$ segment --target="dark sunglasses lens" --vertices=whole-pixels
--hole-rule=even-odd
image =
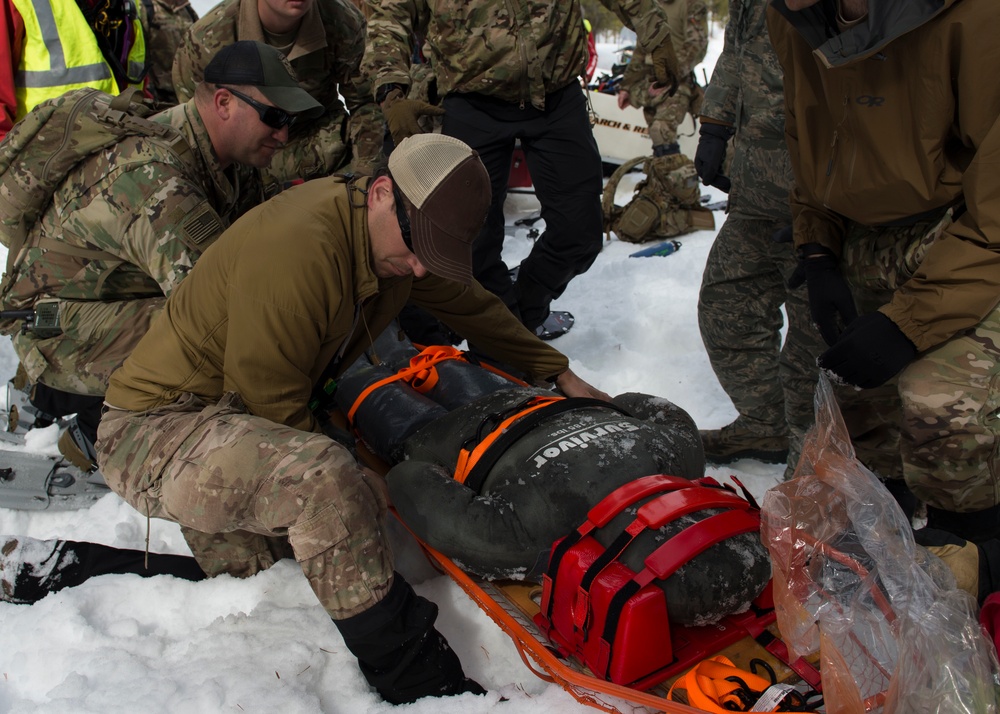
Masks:
[[[394,185],[393,190],[397,219],[400,227],[403,240],[408,250],[413,251],[410,220],[409,219],[402,196],[398,190]]]
[[[264,108],[259,112],[261,120],[265,125],[274,129],[280,129],[286,126],[291,127],[295,120],[294,116],[278,108],[269,106]]]

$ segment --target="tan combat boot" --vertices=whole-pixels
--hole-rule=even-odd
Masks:
[[[735,422],[716,430],[705,430],[699,431],[704,447],[706,461],[711,464],[721,465],[745,458],[755,459],[767,463],[781,464],[786,462],[788,457],[789,444],[787,435],[767,435],[753,432],[738,422]]]

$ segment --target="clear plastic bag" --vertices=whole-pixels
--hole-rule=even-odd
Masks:
[[[800,657],[819,652],[827,714],[859,714],[866,711],[893,714],[998,714],[997,653],[984,635],[975,616],[976,602],[957,587],[947,566],[914,542],[910,523],[874,474],[858,462],[827,378],[821,377],[816,396],[816,424],[809,434],[794,478],[770,490],[763,500],[761,537],[771,553],[778,626],[789,647]]]

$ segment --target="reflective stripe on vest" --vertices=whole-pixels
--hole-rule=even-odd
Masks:
[[[14,0],[14,5],[23,18],[25,26],[25,44],[15,78],[17,100],[16,119],[20,119],[38,103],[59,96],[67,90],[90,87],[115,96],[119,93],[113,74],[99,47],[93,32],[76,3],[59,0],[53,5],[51,0]],[[128,68],[131,77],[141,77],[145,59],[145,50],[140,22],[136,19],[133,24],[136,39],[129,53]]]

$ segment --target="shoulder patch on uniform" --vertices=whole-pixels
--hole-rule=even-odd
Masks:
[[[187,215],[181,226],[182,230],[191,243],[198,245],[220,234],[224,228],[217,214],[206,202],[202,202],[198,207]]]

